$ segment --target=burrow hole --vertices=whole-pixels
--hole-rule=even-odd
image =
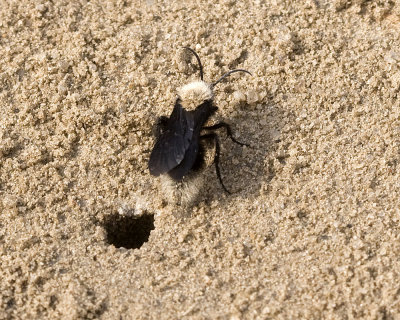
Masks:
[[[123,247],[127,249],[136,249],[141,247],[149,239],[150,233],[154,228],[154,215],[150,214],[145,214],[139,217],[126,215],[122,215],[117,213],[106,217],[103,223],[107,236],[107,243],[116,247],[117,248]]]

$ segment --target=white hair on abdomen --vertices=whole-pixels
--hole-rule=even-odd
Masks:
[[[181,99],[181,103],[184,108],[189,111],[194,109],[206,100],[210,100],[214,97],[210,85],[203,81],[196,81],[185,85],[177,90],[179,98]]]
[[[166,174],[160,176],[161,187],[166,201],[169,203],[177,205],[186,206],[190,205],[194,203],[204,182],[204,178],[202,174],[191,173],[183,178],[183,180],[178,182],[174,180]]]

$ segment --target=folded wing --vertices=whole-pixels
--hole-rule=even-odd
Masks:
[[[194,126],[195,126],[193,114],[185,110],[178,101],[177,101],[170,117],[167,122],[165,130],[156,143],[150,156],[149,163],[149,170],[152,175],[157,176],[168,172],[179,165],[184,159],[187,151],[192,143]]]

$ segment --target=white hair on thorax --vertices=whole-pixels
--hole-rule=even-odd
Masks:
[[[181,99],[181,103],[184,108],[189,111],[193,110],[201,104],[206,100],[211,100],[213,97],[213,93],[210,85],[203,81],[196,81],[187,84],[177,90],[179,98]]]

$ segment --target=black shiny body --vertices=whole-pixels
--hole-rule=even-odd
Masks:
[[[200,147],[201,132],[206,122],[211,115],[215,113],[218,108],[212,104],[211,100],[205,101],[194,110],[190,111],[185,110],[180,103],[178,98],[173,110],[169,118],[162,118],[159,122],[159,135],[150,157],[149,164],[150,173],[155,176],[167,173],[170,177],[176,181],[180,181],[193,169],[199,167],[199,163],[201,162],[202,152],[200,152]]]

